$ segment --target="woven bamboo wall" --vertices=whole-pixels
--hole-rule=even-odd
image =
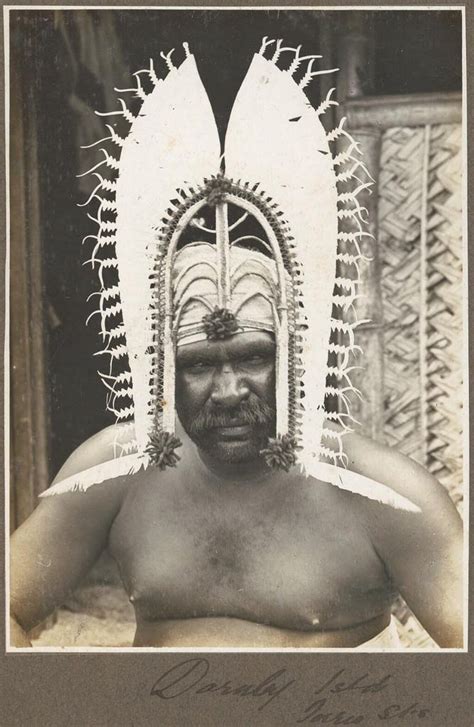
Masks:
[[[461,199],[462,195],[461,128],[457,123],[424,127],[399,127],[385,129],[382,138],[378,198],[378,238],[384,326],[384,417],[383,436],[386,442],[425,465],[448,489],[456,502],[460,502],[462,483],[462,330],[463,308],[462,285],[462,228]]]
[[[364,254],[372,258],[372,262],[361,266],[360,300],[356,302],[356,316],[360,321],[370,317],[371,323],[361,325],[358,338],[365,354],[353,363],[363,365],[350,376],[362,395],[362,402],[354,398],[352,410],[366,435],[384,442],[421,463],[446,487],[461,512],[463,495],[463,346],[462,143],[460,96],[427,96],[358,100],[347,107],[351,131],[359,143],[376,182],[376,193],[362,200],[369,210],[370,222],[367,228],[374,236],[374,241],[365,238]],[[393,606],[402,642],[408,648],[435,648],[434,643],[400,597]]]

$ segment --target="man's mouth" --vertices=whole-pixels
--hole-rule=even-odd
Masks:
[[[234,408],[226,408],[216,407],[206,404],[190,420],[189,433],[192,439],[205,449],[207,445],[210,449],[220,441],[224,445],[239,444],[249,445],[253,442],[259,451],[262,447],[262,440],[266,440],[269,434],[274,428],[274,410],[264,401],[253,395],[249,400]]]
[[[221,439],[228,440],[247,440],[251,435],[253,431],[253,426],[249,424],[233,424],[231,425],[215,427],[214,430]]]

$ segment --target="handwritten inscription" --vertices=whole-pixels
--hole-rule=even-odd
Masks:
[[[416,724],[429,717],[431,710],[417,702],[402,704],[388,700],[381,708],[379,699],[376,706],[371,705],[371,696],[381,694],[395,683],[392,675],[388,674],[377,680],[373,680],[368,672],[350,677],[344,669],[337,671],[319,684],[315,684],[310,694],[302,693],[303,687],[298,688],[298,680],[294,678],[283,668],[252,682],[239,682],[210,674],[210,664],[206,658],[193,658],[180,662],[160,675],[151,688],[150,695],[164,700],[179,699],[183,694],[214,695],[218,698],[237,698],[253,700],[258,711],[262,711],[286,692],[292,692],[296,705],[294,720],[295,724],[357,725],[376,721],[407,725]],[[352,705],[347,704],[352,694]]]
[[[314,695],[331,694],[338,695],[349,692],[357,692],[363,695],[381,692],[387,687],[392,677],[388,674],[378,681],[372,682],[368,674],[361,675],[350,681],[342,679],[346,670],[342,669],[333,675],[318,688],[313,691]],[[297,719],[298,723],[306,722],[315,723],[315,722],[344,725],[353,725],[362,724],[365,719],[365,714],[353,714],[344,710],[335,712],[327,710],[330,706],[329,697],[319,697],[307,706],[301,718]]]
[[[160,697],[164,699],[170,699],[178,697],[187,692],[192,691],[196,694],[210,693],[243,697],[261,698],[268,697],[258,707],[259,711],[263,710],[268,704],[295,683],[294,679],[286,680],[282,677],[287,673],[284,668],[266,677],[257,684],[245,684],[237,685],[228,680],[224,682],[218,682],[206,679],[209,669],[209,662],[203,658],[197,658],[182,662],[164,673],[154,684],[151,691],[151,695]]]

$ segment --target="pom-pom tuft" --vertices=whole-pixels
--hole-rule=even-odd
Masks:
[[[260,452],[264,459],[267,465],[274,469],[282,469],[288,472],[292,466],[296,465],[296,450],[297,446],[296,439],[288,434],[279,437],[268,439],[268,446]]]
[[[232,191],[232,182],[221,175],[216,176],[218,177],[213,177],[208,181],[206,186],[207,196],[207,202],[209,206],[214,206],[225,201],[226,195]]]
[[[149,455],[151,464],[160,468],[160,470],[164,470],[168,467],[175,467],[180,459],[180,457],[175,450],[183,445],[181,440],[172,433],[165,431],[156,431],[149,434],[149,442],[144,452]]]
[[[234,334],[238,331],[239,327],[236,317],[232,312],[225,308],[215,307],[213,312],[203,316],[202,320],[207,338],[211,341],[224,339]]]

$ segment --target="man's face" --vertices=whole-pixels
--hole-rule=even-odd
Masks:
[[[237,334],[221,341],[203,341],[181,346],[177,349],[176,366],[176,409],[183,427],[196,444],[212,458],[221,462],[241,462],[256,459],[260,451],[266,444],[269,436],[275,436],[275,345],[273,335],[265,332],[249,332]]]

